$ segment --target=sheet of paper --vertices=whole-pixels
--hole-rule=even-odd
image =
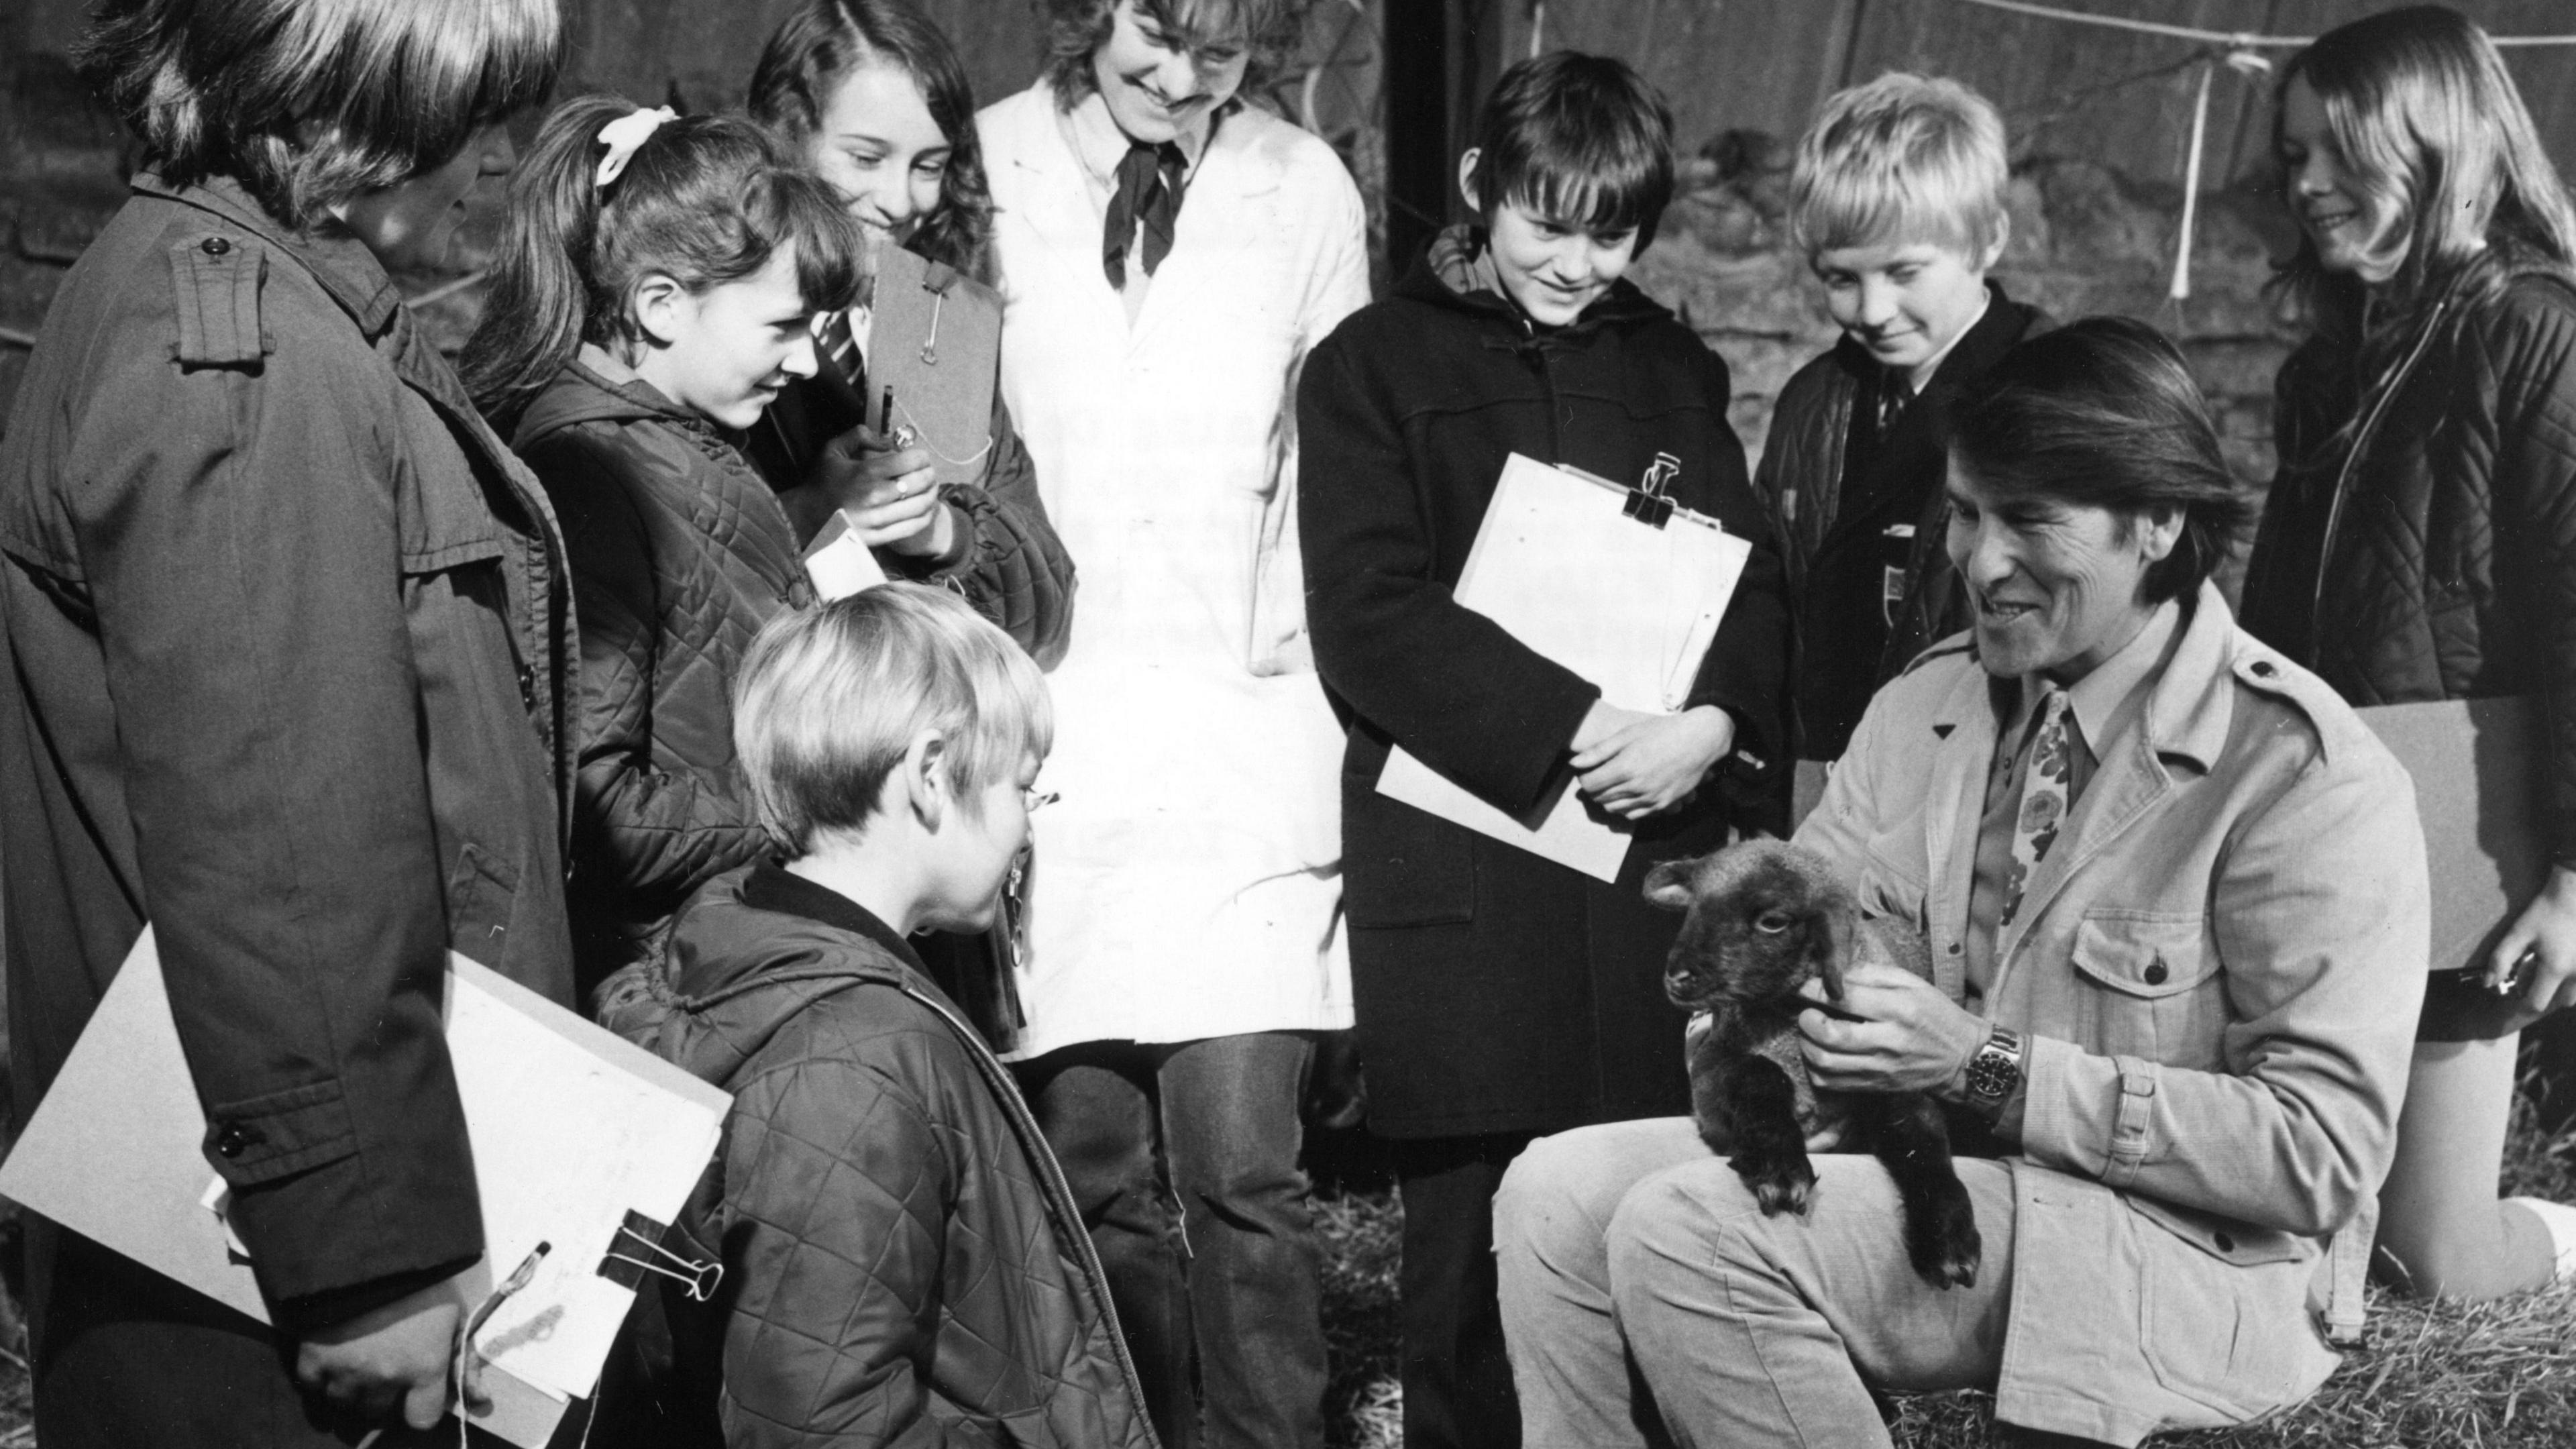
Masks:
[[[809,578],[823,602],[830,602],[885,583],[888,577],[874,555],[847,526],[846,521],[836,514],[806,552],[803,562]]]
[[[1682,707],[1749,555],[1751,545],[1712,526],[1678,516],[1659,530],[1624,515],[1625,492],[1515,454],[1507,462],[1455,592],[1458,602],[1491,618],[1517,640],[1599,686],[1606,701],[1623,708],[1662,714]],[[1392,753],[1377,785],[1383,794],[1605,881],[1615,881],[1631,836],[1625,825],[1590,808],[1576,790],[1564,789],[1529,820],[1516,819],[1453,783],[1400,747]]]
[[[634,1294],[596,1273],[627,1210],[667,1223],[684,1203],[719,1138],[728,1095],[452,952],[447,1031],[481,1189],[487,1257],[448,1286],[467,1310],[540,1240],[552,1246],[532,1282],[500,1307],[479,1336],[496,1407],[473,1422],[529,1449],[542,1447],[571,1397],[586,1397]],[[181,1050],[152,933],[145,930],[0,1171],[0,1193],[260,1322],[268,1317],[249,1262],[232,1240],[202,1145],[206,1122]]]

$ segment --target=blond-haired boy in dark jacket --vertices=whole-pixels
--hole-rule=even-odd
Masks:
[[[725,1275],[709,1304],[665,1292],[677,1392],[663,1395],[685,1442],[729,1445],[1062,1443],[1146,1449],[1153,1443],[1096,1257],[1055,1162],[1005,1068],[923,969],[906,938],[919,929],[981,930],[993,922],[1007,875],[1027,841],[1032,782],[1052,736],[1046,689],[1033,660],[964,603],[935,588],[895,583],[769,623],[748,652],[734,703],[736,742],[757,810],[783,853],[712,880],[674,918],[663,969],[602,1010],[609,1025],[735,1095],[716,1162],[676,1226],[674,1250],[722,1259]]]

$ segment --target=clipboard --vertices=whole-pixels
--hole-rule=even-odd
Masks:
[[[1492,619],[1517,640],[1594,683],[1615,707],[1667,714],[1684,706],[1752,549],[1705,515],[1677,506],[1667,492],[1680,463],[1662,453],[1635,488],[1514,453],[1506,463],[1454,593],[1457,602]],[[1515,818],[1448,780],[1398,745],[1376,785],[1379,793],[1609,883],[1616,881],[1631,840],[1631,826],[1592,810],[1567,780],[1525,818]]]
[[[2498,938],[2543,887],[2552,863],[2540,807],[2542,733],[2534,698],[2514,697],[2367,707],[2355,711],[2405,767],[2414,782],[2432,886],[2432,925],[2428,969],[2438,971],[2483,967]]]
[[[730,1095],[452,951],[445,1009],[448,1039],[476,1164],[487,1248],[484,1260],[449,1283],[466,1315],[488,1306],[472,1336],[491,1407],[467,1421],[526,1449],[542,1449],[575,1398],[588,1398],[643,1274],[661,1273],[710,1292],[721,1265],[683,1261],[660,1244],[664,1231],[696,1185],[718,1142]],[[0,1194],[252,1318],[269,1322],[251,1267],[222,1217],[223,1185],[201,1153],[207,1123],[180,1047],[153,934],[147,926],[0,1171]],[[487,1306],[496,1280],[534,1260],[523,1286]]]
[[[975,484],[983,478],[993,443],[992,422],[999,359],[1001,312],[997,298],[952,268],[932,262],[898,245],[879,249],[868,337],[867,368],[870,396],[893,392],[893,422],[931,455],[933,474],[940,484]]]

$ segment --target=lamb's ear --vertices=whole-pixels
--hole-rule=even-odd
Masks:
[[[1654,865],[1644,879],[1643,894],[1651,904],[1673,911],[1687,911],[1693,896],[1690,882],[1698,860],[1668,860]]]
[[[1840,1004],[1845,995],[1844,968],[1850,957],[1857,920],[1856,908],[1848,899],[1834,898],[1823,903],[1818,928],[1809,938],[1810,964],[1815,975],[1823,980],[1829,1000]]]

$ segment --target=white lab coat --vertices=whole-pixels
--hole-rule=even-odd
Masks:
[[[1051,677],[1057,732],[1044,783],[1063,797],[1035,817],[1036,853],[1029,891],[1030,946],[1019,985],[1030,1023],[1017,1056],[1093,1040],[1182,1041],[1257,1031],[1344,1028],[1353,1019],[1340,920],[1338,765],[1344,744],[1306,650],[1294,516],[1294,378],[1305,352],[1368,298],[1361,198],[1336,154],[1318,138],[1253,107],[1223,117],[1189,183],[1174,239],[1133,324],[1101,268],[1102,220],[1044,83],[985,109],[977,120],[996,206],[995,247],[1005,308],[1001,383],[1079,581],[1070,651]]]

